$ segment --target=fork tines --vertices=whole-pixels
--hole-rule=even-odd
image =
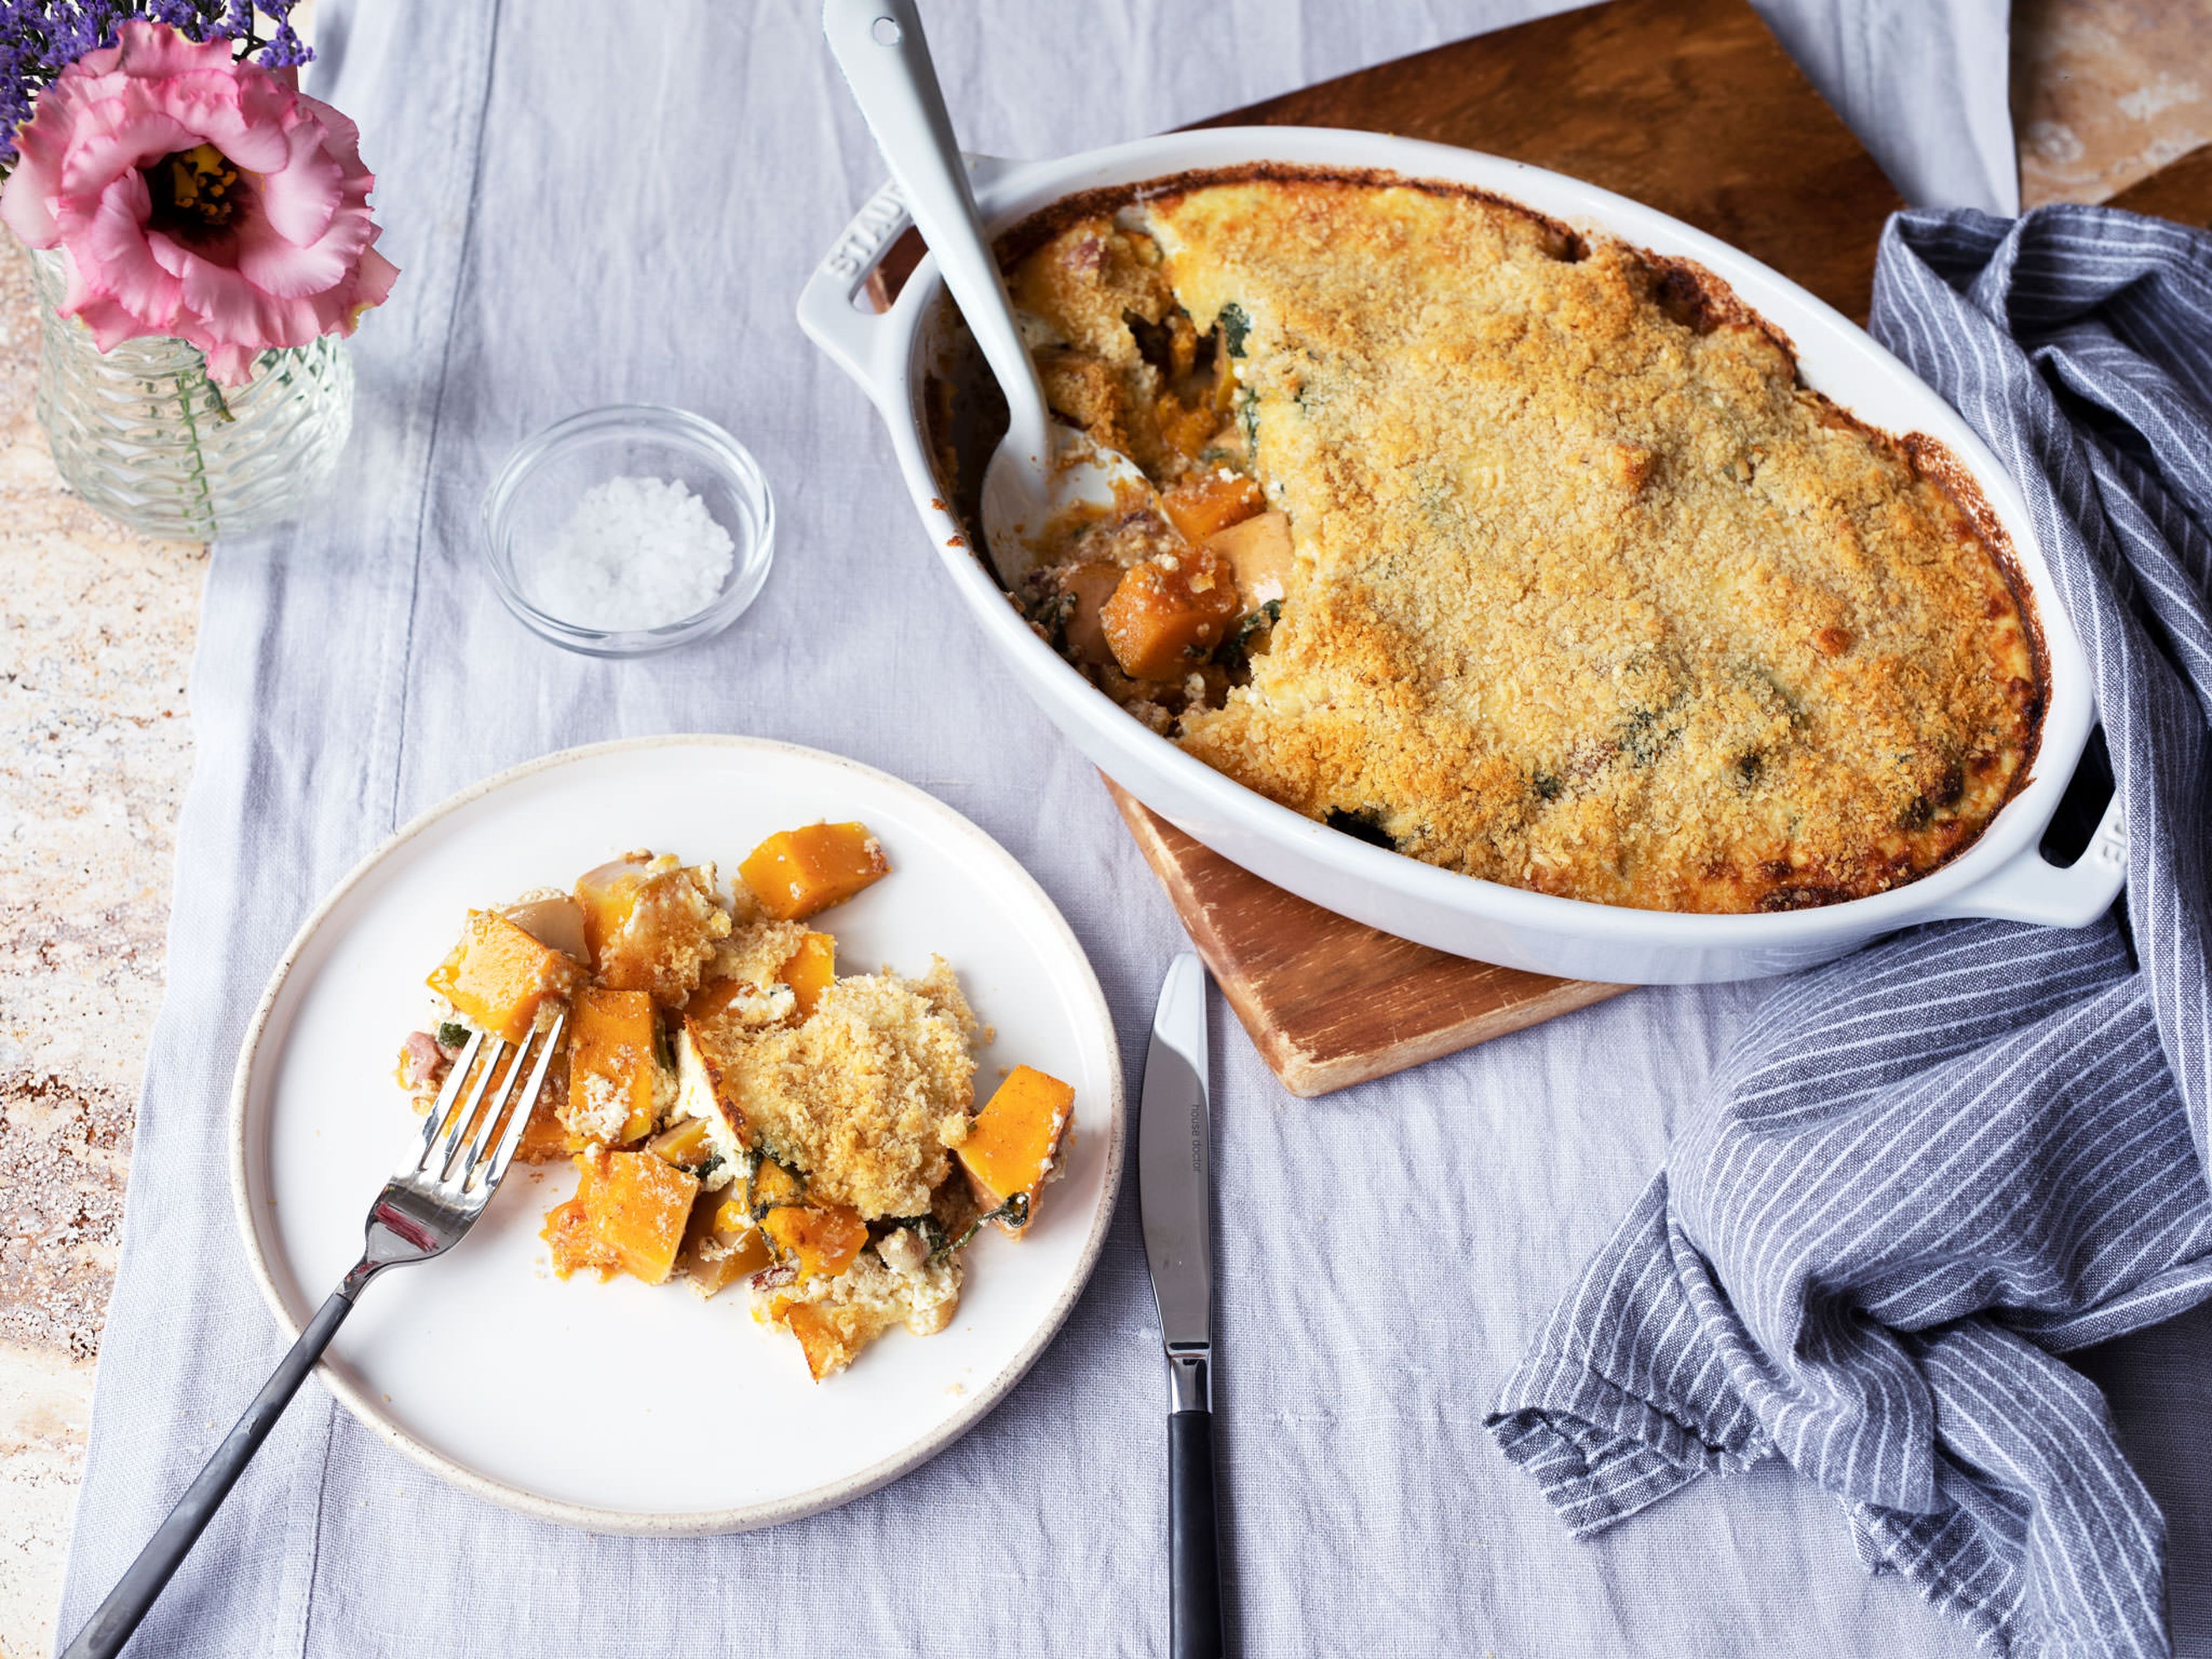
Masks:
[[[532,1031],[520,1047],[480,1030],[473,1032],[455,1061],[434,1106],[426,1115],[418,1156],[402,1173],[456,1184],[461,1195],[474,1198],[498,1184],[519,1143],[565,1024],[566,1009]],[[465,1158],[455,1158],[465,1134],[469,1139]],[[484,1162],[487,1145],[493,1148],[489,1168]]]

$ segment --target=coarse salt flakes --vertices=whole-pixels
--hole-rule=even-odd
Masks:
[[[612,632],[676,623],[707,607],[721,590],[732,567],[735,544],[701,498],[679,480],[622,475],[586,490],[569,518],[547,544],[532,573],[531,600],[538,608],[576,626]]]

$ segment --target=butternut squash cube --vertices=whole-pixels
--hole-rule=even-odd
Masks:
[[[980,1204],[1007,1234],[1018,1237],[1035,1218],[1041,1188],[1050,1175],[1074,1115],[1073,1086],[1023,1065],[1012,1071],[969,1126],[968,1136],[955,1151]]]
[[[586,1142],[566,1127],[551,1100],[542,1099],[533,1109],[514,1155],[518,1161],[532,1164],[551,1162],[585,1150]]]
[[[721,1013],[731,1003],[750,988],[736,980],[720,980],[704,984],[691,994],[686,1002],[684,1012],[687,1022],[708,1020]]]
[[[800,1303],[784,1307],[776,1316],[776,1322],[784,1325],[798,1340],[812,1379],[818,1382],[848,1365],[863,1344],[850,1342],[830,1312],[817,1304]]]
[[[689,1117],[677,1120],[647,1143],[647,1150],[670,1164],[697,1173],[699,1166],[718,1155],[714,1148],[711,1124],[705,1119]]]
[[[609,1145],[629,1145],[651,1131],[654,1117],[655,1053],[653,1003],[649,993],[586,987],[577,993],[572,1006],[568,1054],[569,1085],[563,1121],[580,1138]]]
[[[696,1292],[709,1298],[735,1280],[773,1265],[774,1255],[742,1203],[702,1194],[694,1206],[679,1262]]]
[[[716,1019],[735,1003],[744,1002],[749,1007],[760,998],[763,988],[742,979],[725,978],[708,981],[693,993],[684,1004],[684,1012],[687,1022],[696,1023]],[[748,1018],[740,1021],[743,1026],[763,1023]]]
[[[505,916],[491,911],[471,911],[459,943],[425,981],[466,1020],[514,1043],[527,1039],[544,1002],[567,997],[578,981],[580,969],[574,960],[544,945]]]
[[[578,1157],[580,1171],[590,1162],[596,1169],[582,1199],[594,1241],[613,1254],[621,1269],[648,1284],[661,1284],[669,1277],[683,1243],[699,1182],[694,1176],[647,1152],[603,1152]]]
[[[803,1276],[834,1276],[845,1271],[870,1237],[866,1224],[856,1210],[842,1206],[784,1206],[768,1210],[761,1224],[762,1230],[782,1254],[793,1259]]]
[[[1231,561],[1241,597],[1249,608],[1284,598],[1296,562],[1287,514],[1272,509],[1243,520],[1208,538],[1206,547]]]
[[[1122,579],[1123,568],[1109,562],[1097,560],[1081,562],[1060,574],[1058,583],[1067,604],[1061,629],[1069,652],[1079,661],[1103,668],[1116,661],[1103,629],[1102,611]]]
[[[590,1217],[581,1199],[574,1198],[549,1208],[540,1236],[549,1243],[552,1267],[557,1277],[566,1279],[580,1268],[594,1269],[602,1283],[619,1269],[619,1261],[613,1251],[599,1243],[593,1234]]]
[[[1125,672],[1138,679],[1176,682],[1211,655],[1226,637],[1231,624],[1242,609],[1231,561],[1209,548],[1200,546],[1127,569],[1102,612],[1102,627],[1109,647]]]
[[[748,1201],[752,1216],[763,1217],[773,1208],[799,1204],[803,1197],[803,1186],[799,1177],[783,1164],[765,1155],[756,1160],[748,1186]]]
[[[1218,425],[1218,416],[1206,393],[1200,393],[1197,404],[1187,406],[1174,392],[1164,392],[1154,401],[1154,420],[1164,443],[1188,460],[1195,460],[1210,442]]]
[[[848,1365],[872,1342],[902,1322],[920,1334],[943,1328],[957,1298],[936,1302],[925,1310],[899,1294],[884,1295],[882,1282],[858,1286],[849,1278],[830,1281],[825,1292],[780,1292],[769,1301],[764,1316],[768,1322],[783,1325],[798,1340],[813,1380],[818,1382]]]
[[[549,1209],[541,1237],[549,1243],[555,1274],[564,1279],[580,1268],[593,1268],[602,1282],[619,1270],[619,1259],[612,1250],[599,1242],[593,1233],[588,1202],[602,1178],[604,1153],[586,1148],[574,1158],[579,1182],[574,1197]]]
[[[770,918],[780,921],[802,920],[854,896],[888,873],[890,867],[878,842],[862,823],[819,823],[771,835],[739,864],[740,877]]]
[[[817,999],[836,981],[835,939],[828,933],[811,931],[803,938],[797,951],[778,971],[778,979],[793,988],[799,1018],[803,1019],[811,1014]]]
[[[673,855],[635,852],[594,869],[579,879],[575,889],[592,972],[600,984],[608,989],[647,992],[659,1004],[679,1007],[698,984],[716,943],[731,933],[730,915],[714,902],[714,868],[684,866]]]
[[[1252,477],[1222,468],[1186,477],[1162,494],[1160,504],[1164,514],[1188,543],[1199,544],[1217,532],[1266,510],[1266,498],[1261,485]],[[1209,415],[1201,441],[1212,434],[1212,421]]]
[[[568,1130],[560,1114],[567,1098],[567,1054],[565,1050],[556,1054],[549,1064],[546,1078],[533,1104],[514,1156],[525,1164],[550,1162],[584,1150],[585,1142]]]

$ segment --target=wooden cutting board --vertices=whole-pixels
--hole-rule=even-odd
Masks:
[[[1903,200],[1845,125],[1808,82],[1746,0],[1612,0],[1376,66],[1196,124],[1200,125],[1297,125],[1364,129],[1482,150],[1561,172],[1617,191],[1705,230],[1780,270],[1854,319],[1865,319],[1881,226]]]
[[[1199,125],[1319,125],[1383,131],[1499,154],[1579,177],[1633,198],[1719,236],[1776,267],[1856,319],[1866,316],[1880,227],[1902,201],[1856,139],[1804,78],[1745,0],[1613,0],[1360,71]],[[1310,1097],[1401,1070],[1618,994],[1626,987],[1553,978],[1445,955],[1337,916],[1264,882],[1176,830],[1109,781],[1108,787],[1139,847],[1261,1054],[1292,1094]]]
[[[2109,205],[2139,213],[2167,218],[2200,228],[2212,228],[2212,144],[2191,151],[2148,178],[2128,187],[2111,199]]]

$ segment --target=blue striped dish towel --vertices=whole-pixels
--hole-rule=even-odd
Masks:
[[[1592,1535],[1692,1480],[1779,1455],[1840,1501],[1868,1569],[1901,1573],[1998,1654],[2165,1655],[2163,1521],[2121,1450],[2101,1395],[2056,1356],[2166,1318],[2212,1295],[2208,854],[2212,826],[2212,236],[2115,210],[2061,206],[2007,222],[1970,212],[1900,214],[1885,231],[1875,286],[1873,331],[1960,410],[2024,486],[2064,605],[2086,643],[2130,833],[2126,915],[2075,932],[1982,921],[1928,926],[1775,986],[1758,1007],[1656,1178],[1520,1364],[1487,1421],[1506,1455],[1533,1476],[1575,1534]]]

